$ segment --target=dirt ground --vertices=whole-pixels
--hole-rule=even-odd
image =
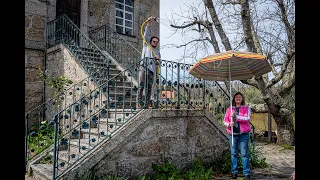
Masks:
[[[282,146],[276,145],[272,143],[263,143],[260,142],[256,143],[257,148],[261,148],[261,150],[266,158],[266,161],[269,166],[268,168],[264,168],[260,169],[260,168],[251,170],[251,179],[262,180],[289,180],[292,173],[294,172],[295,168],[295,150],[291,150],[285,149]],[[230,175],[226,175],[215,178],[221,180],[230,179]],[[243,180],[243,175],[241,178],[241,173],[238,178],[238,180]]]

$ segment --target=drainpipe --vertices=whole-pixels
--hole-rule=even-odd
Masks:
[[[45,44],[44,53],[43,72],[43,74],[45,74],[47,66],[46,67],[47,59],[47,30],[48,14],[48,6],[50,5],[49,1],[45,0],[46,1],[39,1],[41,2],[45,2],[46,4],[46,18],[44,26],[44,40]],[[43,102],[46,102],[46,83],[47,82],[43,81],[43,98],[42,96]],[[45,118],[45,114],[43,111],[42,115],[43,121]]]

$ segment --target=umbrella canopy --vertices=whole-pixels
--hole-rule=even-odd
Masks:
[[[201,79],[209,80],[222,81],[229,80],[229,82],[233,80],[245,80],[249,79],[253,77],[258,77],[262,75],[271,71],[271,67],[268,62],[265,56],[256,53],[240,51],[231,51],[233,50],[219,53],[203,58],[192,66],[189,70],[190,74],[198,78],[203,78]],[[230,84],[230,109],[232,109],[231,82]],[[232,147],[233,145],[233,128],[231,128],[232,136]]]
[[[271,67],[268,62],[265,56],[260,54],[250,52],[240,51],[225,51],[227,52],[218,53],[203,58],[192,66],[189,70],[190,74],[198,78],[202,78],[208,80],[222,81],[229,80],[229,81],[236,80],[245,80],[249,79],[253,77],[258,77],[262,75],[271,71]],[[229,74],[229,67],[230,68],[230,72],[231,80]],[[230,62],[230,67],[228,66]]]

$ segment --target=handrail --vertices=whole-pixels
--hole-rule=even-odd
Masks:
[[[133,71],[140,66],[141,58],[139,60],[112,77],[107,76],[108,78],[95,86],[93,90],[81,93],[81,95],[72,100],[69,104],[65,104],[62,108],[52,112],[54,115],[52,119],[48,119],[48,125],[43,126],[43,119],[39,118],[39,132],[31,132],[29,133],[28,126],[26,133],[26,143],[27,145],[30,137],[37,136],[39,137],[39,133],[43,128],[50,129],[55,125],[54,134],[45,134],[50,138],[54,135],[54,162],[53,166],[54,170],[54,179],[60,175],[55,174],[58,166],[64,164],[59,164],[59,149],[61,145],[70,145],[70,141],[74,131],[80,132],[89,126],[89,143],[95,144],[90,138],[90,136],[97,137],[96,144],[101,141],[98,137],[106,135],[109,137],[119,128],[131,119],[140,109],[136,109],[135,104],[136,104],[135,93],[139,88],[132,85],[132,80],[138,72]],[[184,108],[196,107],[205,108],[206,104],[210,101],[209,94],[205,92],[205,81],[199,88],[187,87],[183,87],[183,89],[179,89],[180,85],[180,68],[177,69],[177,72],[171,68],[172,73],[178,75],[177,88],[170,85],[172,90],[173,88],[177,94],[177,99],[173,100],[175,104],[171,104],[169,108],[179,108],[182,99],[184,102]],[[91,43],[93,48],[100,53],[109,68],[109,63],[108,58],[99,47],[76,27],[74,23],[64,15],[48,23],[53,23],[62,18],[67,18],[77,31],[79,37],[85,38],[87,42]],[[38,116],[43,116],[46,114],[45,110],[40,108],[45,108],[43,104],[26,113],[26,123],[28,124],[29,114],[34,110],[39,108]],[[90,131],[93,124],[97,126],[99,133],[99,128],[103,129],[107,134],[101,134],[95,135]],[[91,75],[76,84],[81,84],[85,81],[97,81],[97,76]],[[162,62],[178,64],[178,67],[185,66],[193,66],[188,64],[179,63],[167,60],[160,60]],[[69,40],[64,42],[72,53],[76,53],[74,47],[69,44]],[[159,74],[160,80],[173,81],[173,80]],[[83,112],[77,119],[69,114]],[[113,112],[112,109],[115,109],[113,119],[110,119],[109,112]],[[123,40],[137,52],[141,54],[140,52],[124,39]],[[104,120],[107,127],[102,127],[100,121]],[[48,105],[50,101],[61,96],[58,95],[47,101]],[[80,153],[80,134],[78,134],[79,141],[78,148]],[[67,89],[69,90],[78,88],[75,85]],[[70,161],[70,156],[68,160],[68,165],[75,163]],[[126,90],[125,83],[131,83]],[[216,83],[223,93],[227,95],[221,87]],[[67,94],[69,91],[65,91],[59,95]],[[157,91],[161,90],[161,85],[157,87]],[[198,78],[191,78],[193,83]],[[117,114],[118,108],[122,113]],[[221,96],[221,101],[224,101],[224,97]],[[53,39],[47,38],[48,42]],[[182,91],[187,91],[184,95]],[[26,150],[29,150],[26,144]],[[119,93],[115,90],[122,91]],[[204,104],[196,104],[199,102]],[[88,71],[88,73],[94,70]],[[159,81],[160,85],[162,81]],[[70,32],[74,33],[75,31]]]
[[[104,25],[103,25],[99,27],[88,32],[88,34],[93,34],[103,28],[104,28],[112,29],[118,37],[122,40],[124,41],[130,46],[137,52],[141,55],[141,52],[135,47],[130,43],[125,40],[122,36],[117,33],[116,32],[114,28],[113,30],[112,28],[107,26],[107,24],[106,24]]]

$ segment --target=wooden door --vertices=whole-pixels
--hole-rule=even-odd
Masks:
[[[80,16],[81,4],[81,0],[57,0],[56,9],[56,17],[57,17],[62,14],[66,14],[68,18],[70,18],[80,29]]]
[[[71,27],[74,25],[66,24],[63,22],[58,21],[56,25],[56,40],[59,42],[64,43],[68,45],[79,45],[80,43],[79,37],[80,31],[79,33],[80,26],[80,20],[81,0],[57,0],[56,11],[56,17],[58,17],[63,14],[65,14],[79,29],[73,28]]]

